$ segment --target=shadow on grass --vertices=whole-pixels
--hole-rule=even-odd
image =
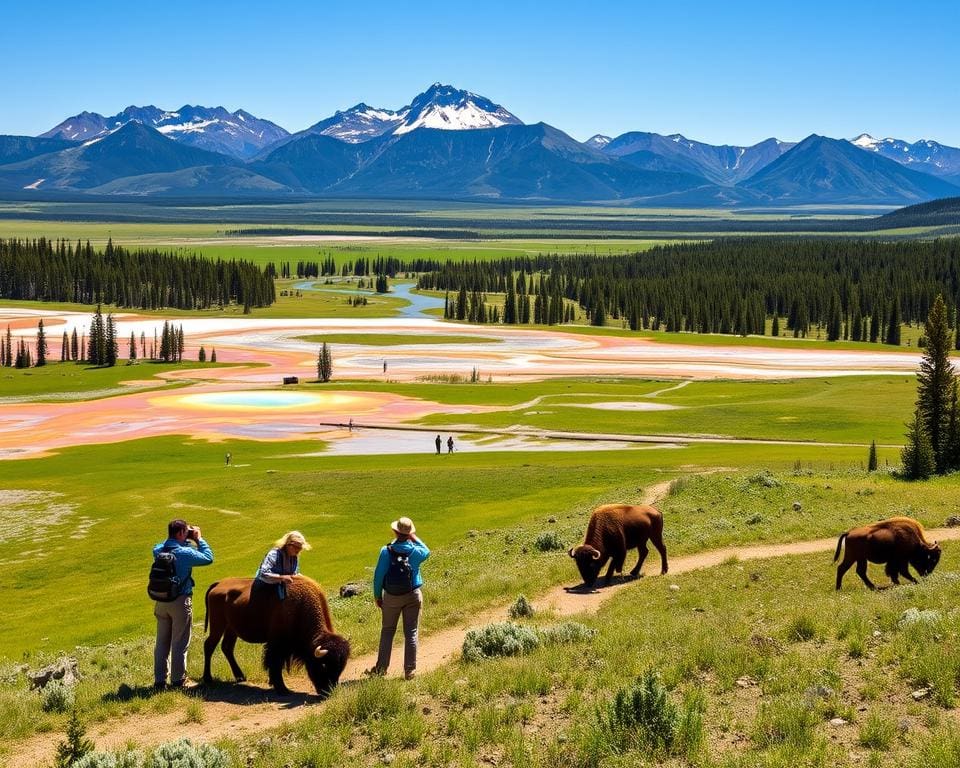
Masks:
[[[103,702],[127,702],[139,699],[147,699],[172,691],[189,697],[211,702],[228,703],[238,705],[253,705],[267,703],[280,703],[283,709],[291,709],[318,702],[325,698],[315,694],[292,691],[287,694],[279,694],[271,688],[263,688],[247,683],[214,682],[210,685],[200,684],[192,688],[180,689],[167,688],[163,690],[157,690],[152,685],[132,687],[126,684],[119,685],[116,691],[107,693],[101,697]]]
[[[570,587],[564,587],[564,591],[570,594],[596,594],[603,590],[620,585],[625,583],[639,580],[644,575],[635,576],[628,574],[614,576],[608,585],[604,579],[600,579],[592,586],[588,586],[584,583]]]

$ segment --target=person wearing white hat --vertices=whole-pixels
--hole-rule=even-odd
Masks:
[[[395,540],[381,549],[374,576],[373,587],[374,599],[382,615],[382,625],[377,664],[366,673],[370,675],[384,675],[389,667],[393,642],[398,624],[402,616],[404,633],[404,678],[411,679],[416,673],[419,623],[423,600],[421,589],[423,582],[419,567],[429,556],[430,550],[416,535],[416,529],[412,520],[407,517],[401,517],[390,524]]]

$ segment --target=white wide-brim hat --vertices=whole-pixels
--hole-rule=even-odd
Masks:
[[[416,529],[412,520],[407,517],[400,517],[399,519],[392,522],[390,526],[394,533],[402,535],[407,535],[414,534]]]

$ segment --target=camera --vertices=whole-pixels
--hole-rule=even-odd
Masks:
[[[198,529],[196,526],[188,525],[187,528],[187,539],[196,541],[198,538]]]

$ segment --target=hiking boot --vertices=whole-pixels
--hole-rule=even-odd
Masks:
[[[368,677],[381,677],[385,676],[386,671],[376,666],[364,671],[363,674]]]
[[[153,691],[158,692],[163,692],[166,688],[166,683],[161,681],[162,682],[155,682],[152,687]]]
[[[200,686],[196,681],[189,678],[184,678],[183,680],[176,682],[172,682],[169,684],[169,688],[179,690],[192,690]]]
[[[404,674],[404,679],[407,680],[411,680],[415,678],[416,674],[415,670],[410,670],[412,671],[406,671]]]

